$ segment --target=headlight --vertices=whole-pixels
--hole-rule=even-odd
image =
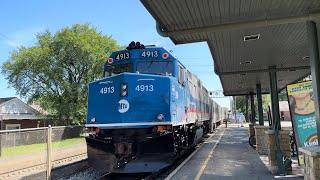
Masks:
[[[127,84],[122,84],[121,89],[123,90],[127,89]]]
[[[122,96],[126,96],[127,95],[127,91],[122,91],[121,94]]]
[[[120,86],[120,96],[123,97],[128,95],[128,84],[126,83],[121,83]]]
[[[164,119],[164,115],[162,114],[158,114],[156,118],[157,120],[162,121]]]
[[[92,117],[91,120],[92,124],[93,123],[96,121],[95,117]]]

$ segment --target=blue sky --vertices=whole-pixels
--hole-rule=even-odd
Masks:
[[[169,38],[165,38],[158,35],[155,28],[155,21],[141,3],[137,0],[119,0],[115,1],[97,0],[93,1],[75,0],[62,1],[62,0],[49,1],[37,0],[29,1],[7,0],[2,2],[0,9],[1,24],[0,33],[0,64],[6,61],[9,57],[10,52],[14,50],[20,45],[29,47],[35,44],[36,40],[36,34],[45,30],[54,32],[66,26],[71,26],[77,23],[89,23],[99,31],[106,35],[110,35],[121,45],[126,45],[132,41],[138,41],[146,45],[153,44],[158,46],[162,46],[173,51],[173,55],[179,59],[185,66],[200,78],[204,85],[209,91],[218,90],[222,90],[221,84],[219,78],[213,73],[213,62],[212,57],[206,42],[181,45],[174,45]],[[18,96],[13,88],[9,88],[7,82],[2,74],[0,74],[0,97]],[[214,99],[222,106],[229,107],[229,98]]]

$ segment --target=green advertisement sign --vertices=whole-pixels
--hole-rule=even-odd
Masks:
[[[316,125],[315,106],[314,108],[313,94],[312,81],[309,81],[300,83],[288,85],[287,89],[292,120],[295,131],[296,139],[298,147],[307,147],[311,146],[318,145],[317,129]]]

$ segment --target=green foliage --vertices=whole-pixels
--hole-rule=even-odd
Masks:
[[[243,112],[243,113],[245,112],[245,108],[246,98],[245,96],[237,96],[236,99],[236,108],[237,112]]]
[[[268,106],[271,101],[271,97],[270,94],[264,94],[266,95],[262,95],[262,102],[263,108],[264,110],[268,110]]]
[[[237,112],[241,112],[245,113],[246,112],[245,109],[246,97],[244,96],[237,96],[236,99],[236,106]],[[262,97],[262,106],[264,112],[266,113],[268,110],[269,103],[271,102],[271,98],[270,94],[263,94]],[[279,100],[280,101],[287,101],[287,94],[286,89],[284,89],[278,94]],[[254,104],[256,117],[258,114],[258,107],[257,98],[258,97],[254,96]],[[248,113],[251,114],[251,102],[249,97],[248,104]],[[234,109],[234,100],[232,100],[232,109]],[[265,113],[264,115],[266,115]]]
[[[103,65],[108,56],[114,51],[121,49],[116,41],[107,36],[100,34],[96,29],[91,27],[87,24],[84,25],[76,24],[71,27],[66,27],[54,34],[48,31],[37,34],[37,41],[36,45],[27,48],[22,46],[11,53],[11,57],[2,66],[2,71],[9,83],[18,93],[22,97],[26,98],[30,101],[39,103],[42,107],[53,115],[53,119],[59,119],[58,124],[79,124],[84,122],[86,113],[87,91],[87,87],[88,83],[101,77],[103,69]]]
[[[288,101],[287,95],[287,91],[285,87],[284,89],[279,92],[278,95],[279,101]]]
[[[246,114],[246,96],[237,96],[236,99],[236,106],[237,112],[242,112],[242,113]],[[267,95],[262,95],[263,110],[266,112],[268,109],[268,105],[271,99],[269,94],[265,94]],[[257,98],[258,97],[254,96],[254,104],[256,116],[258,115],[258,107]],[[251,114],[251,103],[249,95],[248,98],[248,115]],[[232,101],[234,107],[234,100],[233,102]]]

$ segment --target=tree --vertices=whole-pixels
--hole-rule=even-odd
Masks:
[[[245,96],[236,96],[236,110],[239,112],[243,112],[243,113],[245,112],[245,108],[246,98]]]
[[[101,77],[103,69],[103,64],[112,51],[118,50],[120,48],[116,41],[111,38],[100,33],[88,24],[82,25],[76,24],[71,27],[66,27],[53,34],[48,31],[37,34],[37,43],[31,47],[26,47],[22,46],[10,53],[10,59],[5,62],[2,66],[2,72],[6,77],[10,86],[14,88],[20,96],[29,100],[27,101],[37,102],[45,109],[51,113],[54,117],[60,120],[57,124],[66,124],[79,123],[85,121],[87,96],[87,87],[88,83]]]
[[[263,107],[264,110],[268,110],[269,103],[271,102],[271,98],[270,94],[264,94],[266,95],[262,95],[262,101],[263,99],[262,103]]]
[[[287,91],[285,87],[284,89],[279,92],[278,95],[279,101],[288,101],[287,95]]]

